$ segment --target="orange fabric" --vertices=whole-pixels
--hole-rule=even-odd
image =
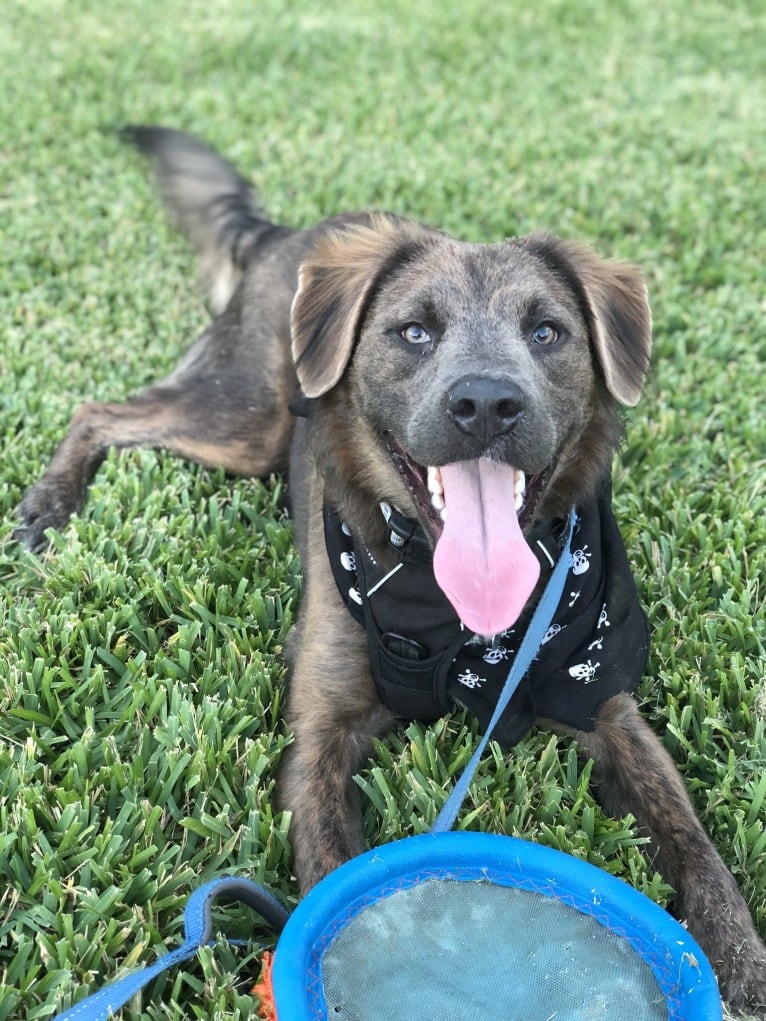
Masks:
[[[258,1016],[266,1021],[278,1021],[274,999],[272,981],[273,953],[266,951],[263,955],[263,964],[260,981],[252,987],[252,992],[260,1001]]]

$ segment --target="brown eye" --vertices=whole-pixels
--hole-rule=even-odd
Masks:
[[[549,323],[545,322],[536,327],[532,334],[532,338],[534,342],[542,346],[548,346],[553,344],[559,339],[559,332]]]
[[[423,326],[417,323],[411,323],[400,331],[400,335],[407,343],[415,345],[420,345],[428,343],[432,340],[431,336]]]

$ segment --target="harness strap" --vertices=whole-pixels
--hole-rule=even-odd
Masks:
[[[237,877],[219,877],[196,889],[190,896],[184,911],[184,944],[162,956],[150,966],[131,973],[105,987],[59,1014],[54,1021],[107,1021],[148,983],[164,971],[193,957],[202,946],[213,942],[213,926],[212,909],[214,902],[220,898],[237,901],[246,905],[263,917],[277,933],[281,932],[289,916],[285,908],[271,895],[252,881]]]

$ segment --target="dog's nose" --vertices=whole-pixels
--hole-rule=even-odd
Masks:
[[[474,375],[465,377],[456,383],[447,394],[447,412],[461,431],[487,442],[495,437],[509,432],[522,414],[524,406],[522,393],[514,383],[507,379]]]

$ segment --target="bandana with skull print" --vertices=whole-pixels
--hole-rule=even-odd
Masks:
[[[534,608],[528,607],[511,629],[490,638],[477,636],[465,629],[434,580],[428,544],[418,526],[384,507],[392,529],[392,543],[400,550],[399,562],[393,571],[382,569],[330,508],[325,507],[325,531],[328,553],[338,588],[352,614],[366,627],[373,675],[381,699],[398,717],[429,720],[444,714],[454,702],[468,708],[486,728]],[[648,628],[611,506],[610,484],[607,479],[594,502],[577,508],[578,522],[572,543],[572,564],[561,599],[536,656],[496,728],[493,736],[507,748],[516,743],[540,717],[581,730],[592,730],[600,708],[612,695],[637,688],[645,668],[648,651]],[[540,562],[542,577],[547,578],[561,552],[562,521],[551,521],[538,525],[526,539]]]

